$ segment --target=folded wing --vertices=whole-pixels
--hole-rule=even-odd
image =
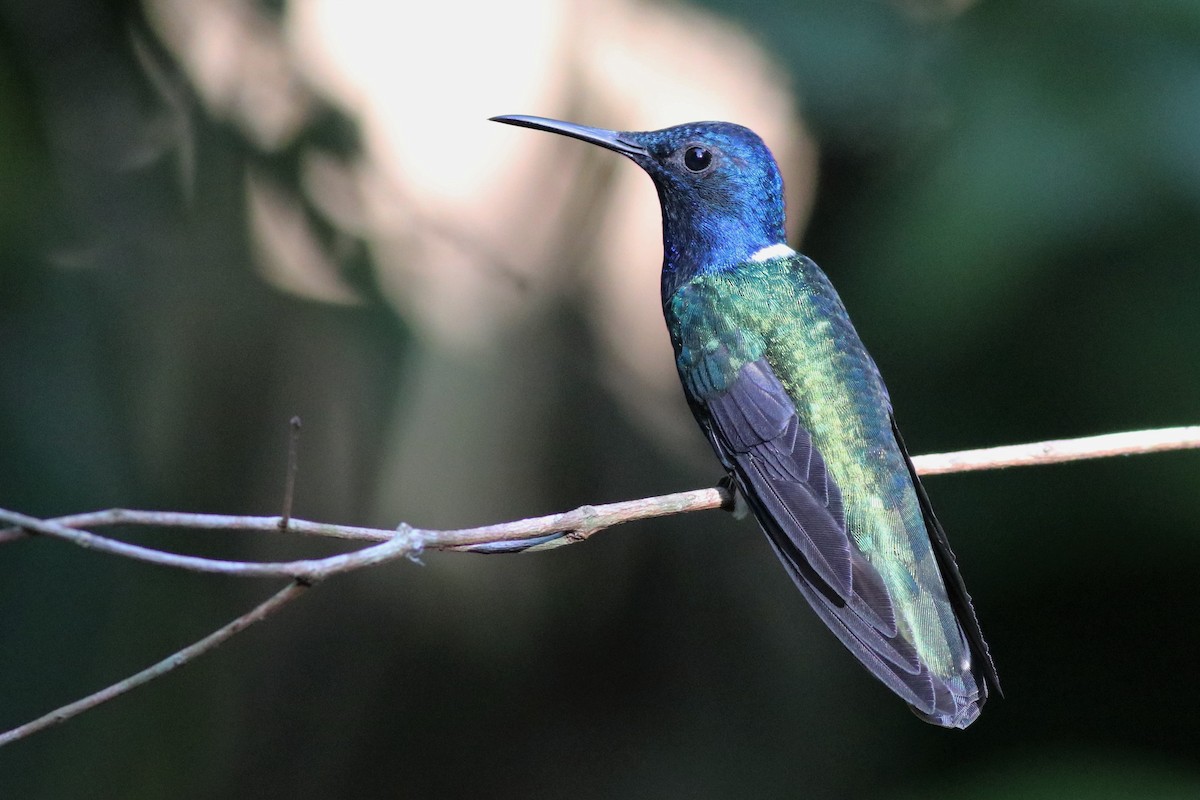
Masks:
[[[920,716],[936,724],[963,727],[975,718],[986,694],[986,686],[965,696],[932,672],[897,624],[896,608],[881,576],[860,551],[847,530],[842,493],[797,414],[794,403],[765,359],[744,363],[718,386],[697,394],[693,400],[697,415],[721,458],[794,581],[824,622],[875,676],[906,700]],[[962,590],[956,571],[950,580],[952,595]],[[942,534],[934,546],[946,544]]]

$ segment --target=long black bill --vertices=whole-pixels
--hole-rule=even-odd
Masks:
[[[491,121],[555,133],[574,138],[597,145],[633,158],[644,158],[649,156],[648,151],[641,145],[624,138],[620,132],[584,126],[568,122],[534,116],[516,115],[504,115],[490,118]]]

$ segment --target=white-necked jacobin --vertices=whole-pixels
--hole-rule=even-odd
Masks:
[[[729,476],[766,533],[781,562],[821,619],[877,678],[907,702],[919,717],[938,726],[965,728],[977,717],[991,687],[999,691],[996,673],[953,554],[899,435],[887,389],[830,282],[815,263],[786,245],[782,178],[772,154],[755,132],[726,122],[698,122],[648,132],[617,132],[531,116],[499,116],[494,121],[552,132],[589,142],[629,157],[652,177],[661,204],[664,244],[661,284],[663,308],[687,402]]]

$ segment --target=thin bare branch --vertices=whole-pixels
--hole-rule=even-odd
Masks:
[[[1023,466],[1043,465],[1116,456],[1200,448],[1200,426],[1182,427],[1137,431],[1019,445],[997,447],[915,457],[912,461],[921,475],[932,475]]]
[[[312,582],[336,573],[348,571],[392,559],[398,556],[421,551],[425,546],[421,533],[405,525],[390,534],[388,540],[353,552],[316,559],[308,559],[285,562],[252,562],[232,561],[177,554],[130,544],[51,521],[44,521],[0,508],[0,519],[18,525],[27,530],[65,540],[85,548],[159,565],[190,571],[215,573],[243,577],[286,577]]]
[[[461,530],[440,531],[411,529],[426,549],[470,549],[480,552],[536,551],[580,541],[605,528],[636,520],[720,508],[731,500],[723,489],[713,488],[597,506],[586,506],[564,513]],[[0,510],[0,518],[20,526],[0,530],[0,543],[26,535],[24,530],[36,530],[119,555],[187,569],[253,577],[294,576],[312,569],[316,561],[249,564],[168,554],[123,543],[83,531],[76,538],[66,529],[120,525],[129,525],[220,530],[280,532],[283,517],[233,516],[119,509],[111,509],[43,521]],[[1200,447],[1200,425],[1124,433],[914,457],[919,474],[932,475],[975,470],[1044,464]],[[385,542],[394,538],[395,531],[291,519],[286,522],[288,532],[362,541]],[[532,543],[525,547],[503,547],[499,544],[524,541]]]
[[[292,534],[296,533],[342,539],[379,542],[391,539],[394,531],[382,529],[340,525],[292,519],[288,520],[286,530],[282,530],[283,517],[277,516],[227,515],[114,508],[54,518],[45,522],[72,528],[101,527],[125,525],[170,528],[235,531],[256,531],[278,534]],[[28,536],[27,531],[20,527],[0,528],[0,543]]]
[[[601,505],[585,505],[571,511],[511,522],[458,530],[426,531],[425,546],[429,549],[470,549],[485,544],[534,540],[554,534],[563,534],[549,542],[528,548],[533,551],[581,541],[607,528],[633,521],[720,508],[732,502],[732,496],[724,488],[709,488]]]
[[[217,647],[236,634],[256,623],[268,618],[285,605],[300,596],[309,587],[306,583],[295,581],[256,607],[205,637],[149,667],[95,693],[6,732],[0,734],[0,747],[65,721],[188,663],[198,656]]]

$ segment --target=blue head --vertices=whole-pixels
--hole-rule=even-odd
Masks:
[[[762,249],[785,242],[783,188],[780,173],[771,152],[757,135],[744,127],[722,122],[695,122],[656,131],[638,132],[616,132],[536,117],[505,116],[492,118],[500,122],[554,132],[587,141],[625,155],[642,167],[652,177],[661,202],[664,229],[663,298],[665,302],[675,288],[698,273],[734,268]]]

